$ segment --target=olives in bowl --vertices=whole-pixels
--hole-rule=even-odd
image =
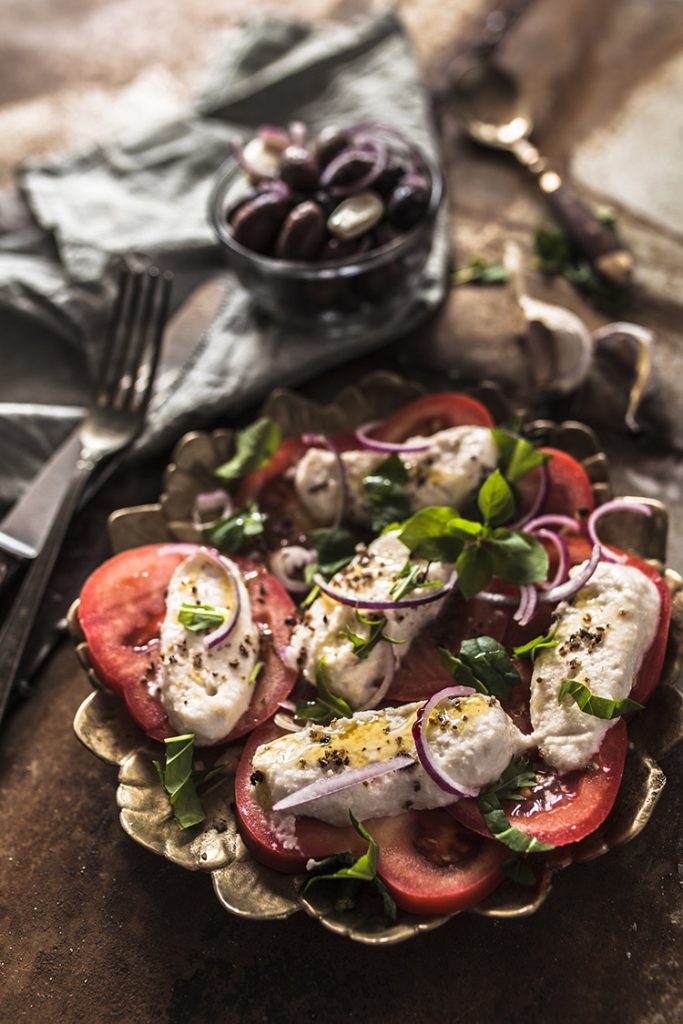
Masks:
[[[384,125],[364,123],[347,127],[329,126],[313,137],[299,121],[286,128],[263,125],[247,144],[234,143],[232,157],[220,168],[209,200],[209,217],[229,264],[259,306],[276,318],[302,327],[336,327],[342,332],[353,327],[385,323],[414,300],[431,247],[435,221],[442,199],[442,177],[436,164],[399,131]]]

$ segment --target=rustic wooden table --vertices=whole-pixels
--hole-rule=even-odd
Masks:
[[[89,689],[69,644],[62,644],[45,668],[32,698],[17,709],[3,731],[0,749],[0,864],[0,1021],[130,1022],[385,1021],[558,1022],[660,1022],[681,1019],[681,822],[683,818],[683,751],[676,752],[663,764],[670,781],[644,834],[609,856],[559,874],[544,906],[531,918],[506,923],[465,914],[407,945],[384,949],[358,947],[327,933],[301,914],[271,925],[236,920],[219,908],[207,877],[185,873],[132,843],[119,827],[113,796],[116,775],[79,746],[71,731],[72,714]],[[649,137],[672,104],[683,46],[683,5],[677,0],[536,1],[503,46],[502,57],[520,74],[534,103],[545,148],[564,165],[572,156],[577,177],[603,184],[599,167],[611,168],[608,194],[619,197],[620,223],[641,265],[640,288],[628,314],[658,330],[663,399],[675,409],[679,394],[683,211],[675,161],[680,130]],[[4,172],[26,155],[92,140],[139,112],[183,102],[195,73],[216,42],[214,33],[238,20],[237,3],[30,0],[6,6],[0,50],[0,132],[4,127]],[[530,231],[543,214],[523,175],[498,158],[471,150],[446,123],[445,154],[450,173],[455,245],[465,258],[477,250],[496,259],[504,237],[516,237],[528,252]],[[131,473],[118,473],[73,525],[43,615],[46,619],[65,596],[74,595],[87,572],[107,555],[106,517],[114,507],[156,499],[165,458],[159,458]],[[464,290],[455,294],[429,336],[430,354],[466,376],[491,375],[491,331],[510,329],[494,294]],[[611,428],[603,434],[614,468],[616,491],[664,495],[678,516],[683,508],[679,451],[670,434],[633,441]],[[478,0],[452,7],[427,0],[408,0],[400,5],[426,67],[434,71],[490,6]],[[638,188],[648,161],[628,172],[629,135],[620,115],[645,105],[642,146],[657,156],[661,172],[655,199]],[[409,367],[417,358],[409,342],[344,370],[347,380],[366,367]],[[363,5],[309,0],[304,13],[348,17]],[[673,567],[683,568],[681,537],[673,530]],[[340,374],[315,383],[315,391],[331,393]],[[577,408],[599,422],[598,408]],[[505,383],[506,366],[495,367]]]

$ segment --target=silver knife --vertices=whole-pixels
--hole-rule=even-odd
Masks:
[[[39,552],[50,530],[55,512],[67,486],[80,451],[79,431],[77,427],[55,452],[39,472],[26,491],[0,523],[0,593],[22,564]],[[156,391],[160,392],[169,387],[175,379],[177,372],[191,355],[218,314],[225,290],[227,275],[221,274],[196,288],[171,319],[166,331],[162,360],[157,377]],[[121,460],[112,460],[101,474],[94,479],[84,498],[86,503]]]

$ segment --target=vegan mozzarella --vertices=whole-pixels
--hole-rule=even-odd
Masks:
[[[240,613],[233,629],[223,643],[208,651],[205,644],[206,632],[191,632],[177,620],[182,603],[207,604],[230,611],[235,601],[234,586],[230,579],[205,553],[197,551],[178,566],[168,586],[165,615],[160,634],[160,696],[173,727],[179,732],[195,732],[197,746],[216,742],[227,736],[249,705],[254,687],[249,680],[258,658],[259,634],[253,622],[249,594],[237,566],[231,562],[241,601]]]
[[[340,718],[325,726],[312,725],[297,733],[292,733],[258,747],[252,760],[257,782],[262,785],[265,802],[271,805],[319,779],[331,778],[347,770],[408,754],[414,758],[413,764],[290,809],[281,818],[288,819],[292,813],[314,817],[335,825],[347,825],[349,809],[361,820],[400,814],[409,809],[435,808],[453,803],[455,798],[432,780],[418,760],[412,733],[416,715],[423,701],[397,707],[356,713],[352,718]],[[494,697],[475,694],[466,697],[448,698],[431,712],[426,730],[435,764],[456,784],[475,793],[497,780],[511,760],[528,745],[528,739],[515,726]]]
[[[552,767],[562,773],[582,768],[599,749],[605,733],[615,722],[602,720],[581,711],[569,694],[558,705],[558,694],[563,680],[576,679],[588,686],[594,694],[605,698],[620,699],[629,696],[644,657],[655,637],[660,607],[659,595],[655,583],[633,566],[601,561],[592,577],[570,602],[557,608],[557,646],[544,650],[536,660],[532,677],[530,709],[532,723],[541,754]]]
[[[429,443],[427,451],[399,454],[408,475],[406,490],[413,511],[431,505],[462,506],[486,475],[495,469],[499,457],[490,429],[476,426],[457,426],[440,431],[429,437],[415,436],[408,439],[405,444]],[[326,449],[311,447],[297,465],[294,482],[299,497],[316,523],[324,525],[332,523],[340,503],[340,479],[334,455]],[[364,479],[386,458],[384,454],[368,450],[356,450],[342,453],[348,487],[348,514],[351,519],[363,523],[369,522],[370,515],[364,492]]]
[[[439,613],[443,601],[437,601],[411,608],[399,608],[381,613],[366,613],[366,617],[375,618],[380,614],[386,615],[385,634],[397,642],[388,650],[388,641],[381,640],[364,659],[357,656],[351,641],[345,634],[346,629],[364,638],[369,635],[371,627],[360,622],[354,609],[321,594],[305,614],[302,622],[292,634],[291,648],[307,679],[315,683],[317,666],[324,655],[326,674],[332,692],[344,698],[355,708],[361,708],[368,703],[387,670],[387,660],[392,652],[397,664],[405,657],[415,636]],[[331,585],[343,593],[355,598],[391,601],[390,591],[410,556],[409,549],[399,540],[397,532],[390,532],[378,538],[356,555],[351,563],[332,578]],[[451,568],[444,563],[430,563],[427,579],[446,582],[451,574]],[[413,592],[418,595],[432,592],[431,588]]]

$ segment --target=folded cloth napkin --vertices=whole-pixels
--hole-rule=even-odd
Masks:
[[[306,122],[314,131],[328,124],[378,119],[401,128],[434,157],[437,153],[427,102],[408,39],[397,17],[391,13],[353,23],[316,25],[278,17],[259,18],[232,34],[188,115],[182,120],[71,157],[33,162],[19,170],[19,185],[39,228],[0,237],[0,319],[4,368],[0,380],[0,509],[15,500],[47,456],[77,423],[86,400],[89,372],[95,366],[114,289],[114,261],[121,254],[142,254],[175,271],[174,304],[179,305],[195,285],[221,266],[221,257],[206,218],[206,202],[214,173],[229,154],[229,141],[237,133],[246,136],[260,123]],[[234,415],[277,385],[294,384],[387,341],[386,332],[377,331],[343,341],[306,338],[255,317],[249,298],[235,280],[214,324],[152,408],[142,446],[147,449],[168,445],[185,427],[198,425],[222,413]],[[420,293],[401,325],[407,331],[437,307],[445,292],[447,249],[445,220],[442,216]]]

